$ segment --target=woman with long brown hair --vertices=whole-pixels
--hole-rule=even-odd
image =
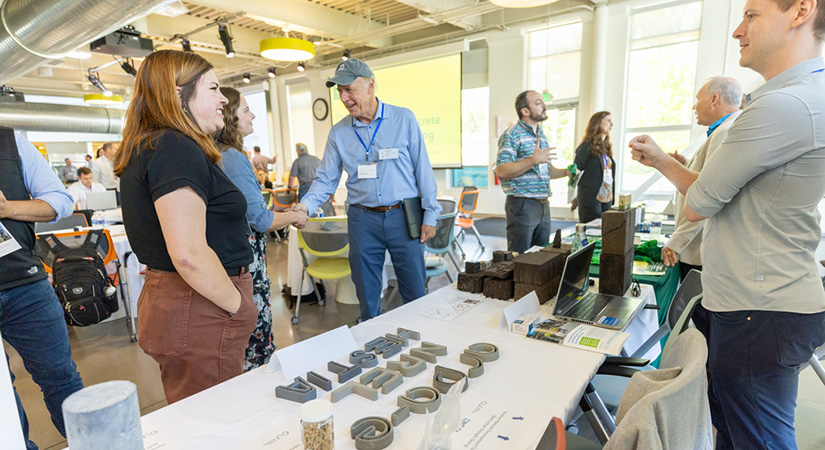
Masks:
[[[611,113],[603,111],[594,114],[589,120],[582,143],[576,150],[574,162],[578,170],[583,172],[578,183],[577,201],[579,210],[579,222],[586,223],[601,217],[603,212],[611,208],[614,200],[615,188],[615,177],[616,169],[609,134],[613,126]]]
[[[123,143],[115,158],[115,171],[121,178],[124,225],[131,245],[139,260],[149,267],[138,304],[139,342],[142,349],[159,363],[167,402],[173,403],[242,373],[244,351],[258,315],[252,300],[252,279],[248,271],[252,256],[245,234],[246,199],[218,165],[222,157],[211,137],[223,125],[222,109],[228,100],[220,93],[218,80],[209,62],[193,53],[170,50],[153,52],[142,63],[136,77],[134,97],[127,111]]]
[[[267,364],[275,348],[272,331],[272,317],[270,301],[270,280],[267,274],[266,243],[266,232],[282,229],[290,224],[301,225],[306,223],[306,215],[300,212],[292,211],[274,213],[268,209],[261,193],[261,189],[250,161],[243,152],[243,138],[253,133],[253,115],[247,102],[236,89],[221,86],[220,91],[229,100],[223,109],[224,127],[215,134],[215,139],[222,156],[222,165],[224,172],[243,193],[246,198],[246,218],[252,231],[247,237],[253,253],[253,261],[249,268],[253,281],[253,300],[257,308],[258,314],[256,328],[249,338],[244,361],[244,371]]]

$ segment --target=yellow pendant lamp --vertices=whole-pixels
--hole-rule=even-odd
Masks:
[[[315,56],[314,46],[311,42],[298,38],[280,37],[266,39],[261,41],[259,46],[261,56],[271,60],[292,62],[307,61]]]
[[[104,94],[87,94],[83,97],[85,103],[89,104],[100,105],[107,105],[122,104],[123,100],[122,96],[118,95],[105,96]]]

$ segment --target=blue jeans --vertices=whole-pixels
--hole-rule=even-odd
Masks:
[[[348,210],[349,262],[363,321],[378,316],[381,312],[382,273],[386,250],[389,250],[397,278],[399,290],[405,304],[425,295],[426,270],[422,243],[417,239],[410,238],[405,217],[401,208],[391,210],[384,213],[370,211],[352,204]]]
[[[73,393],[83,388],[83,383],[72,359],[68,334],[63,312],[55,293],[48,280],[44,279],[39,281],[0,292],[0,331],[5,339],[20,355],[26,369],[41,389],[53,423],[62,436],[66,436],[61,407],[64,400]],[[15,388],[15,396],[28,450],[37,449],[36,445],[28,440],[28,421],[20,399]],[[12,381],[16,378],[9,368]]]
[[[798,390],[798,375],[801,365],[810,358],[814,350],[825,341],[825,313],[808,314],[768,311],[748,311],[716,312],[708,311],[700,305],[692,318],[697,327],[706,337],[708,342],[708,371],[709,379],[708,394],[713,425],[717,429],[716,450],[741,449],[796,449],[794,415]]]
[[[297,196],[297,200],[299,203],[312,186],[312,183],[305,183],[299,185]]]

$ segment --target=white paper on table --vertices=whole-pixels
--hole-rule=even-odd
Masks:
[[[439,300],[435,305],[429,306],[425,309],[417,311],[416,314],[435,319],[453,322],[461,316],[484,301],[483,300],[470,298],[464,298],[457,296],[449,296]]]
[[[285,379],[290,380],[320,366],[324,366],[329,361],[356,350],[358,346],[352,334],[346,325],[298,343],[273,352],[281,366],[269,363],[265,372],[269,373],[282,369]]]
[[[22,248],[16,240],[4,225],[0,222],[0,258],[1,258]]]
[[[613,355],[619,355],[624,344],[629,337],[628,333],[622,332],[586,325],[579,325],[565,337],[563,345]]]
[[[499,329],[510,330],[510,325],[516,320],[524,314],[529,313],[534,313],[539,311],[540,305],[537,295],[534,290],[503,310],[500,316],[498,327]]]
[[[532,253],[540,251],[543,247],[541,246],[535,245],[537,246],[533,246],[528,249],[523,252],[525,253]]]
[[[494,396],[482,394],[469,390],[460,397],[462,417],[459,427],[452,435],[453,448],[482,449],[498,450],[505,449],[519,449],[530,448],[530,444],[536,440],[538,434],[542,432],[552,416],[545,411],[536,411],[522,406],[508,405]]]

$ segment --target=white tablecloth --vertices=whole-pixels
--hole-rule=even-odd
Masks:
[[[438,357],[438,364],[466,371],[467,366],[458,363],[458,357],[469,344],[482,342],[493,343],[499,347],[502,357],[497,361],[485,364],[485,375],[470,380],[469,388],[461,397],[462,430],[452,434],[453,448],[501,449],[508,448],[534,448],[551,417],[558,416],[567,422],[575,409],[584,389],[605,357],[601,354],[574,349],[527,338],[496,329],[501,311],[511,303],[460,292],[451,285],[353,328],[351,332],[359,345],[402,327],[421,332],[423,340],[448,346],[448,356]],[[280,370],[269,374],[259,368],[143,417],[142,426],[146,449],[289,449],[300,448],[299,404],[274,397],[274,387],[289,383]],[[355,420],[374,415],[388,418],[395,409],[397,396],[416,386],[431,386],[434,365],[428,363],[426,371],[412,378],[405,378],[403,385],[373,402],[353,394],[333,405],[336,449],[355,449],[348,430]],[[426,423],[426,416],[414,414],[395,429],[392,449],[416,449],[424,434]],[[453,297],[482,300],[479,304],[451,321],[432,318],[445,305],[445,301]],[[644,324],[651,319],[655,329],[656,312],[644,310],[627,331],[632,333],[650,328]],[[333,380],[333,389],[341,385],[324,366],[314,371]],[[642,292],[649,302],[655,302],[651,287]],[[348,366],[347,354],[341,354],[335,360]],[[329,393],[318,389],[318,398],[329,399]],[[552,306],[548,303],[542,307],[546,313]],[[419,347],[421,342],[411,342],[411,347]]]

